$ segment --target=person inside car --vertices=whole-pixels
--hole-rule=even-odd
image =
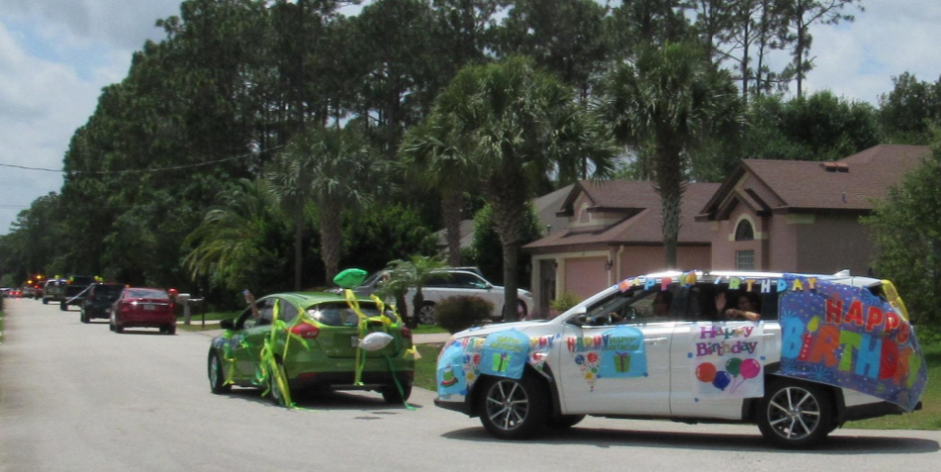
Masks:
[[[733,320],[737,318],[741,318],[748,321],[760,321],[759,307],[760,303],[757,294],[746,292],[737,297],[737,302],[735,306],[728,306],[727,300],[725,292],[719,292],[716,296],[716,308],[718,312],[724,314],[726,320]]]

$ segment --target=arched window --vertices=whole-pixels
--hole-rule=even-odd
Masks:
[[[751,223],[746,219],[742,219],[739,223],[736,229],[735,234],[735,241],[749,241],[754,240],[754,231]]]

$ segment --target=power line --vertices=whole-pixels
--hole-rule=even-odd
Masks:
[[[27,170],[51,172],[70,174],[92,174],[96,175],[113,174],[146,173],[152,173],[185,169],[206,166],[220,163],[254,156],[258,154],[262,154],[284,147],[282,144],[256,153],[248,153],[241,155],[220,159],[198,163],[166,167],[162,168],[142,169],[131,169],[112,171],[93,171],[71,170],[57,169],[27,166],[12,164],[0,163],[0,167],[6,167]]]

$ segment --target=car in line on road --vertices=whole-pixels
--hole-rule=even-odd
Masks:
[[[90,286],[86,295],[80,305],[81,310],[80,319],[81,323],[88,323],[93,319],[97,318],[110,319],[111,312],[114,304],[121,296],[125,289],[125,285],[113,283],[95,283]]]
[[[68,311],[68,306],[80,306],[91,284],[95,282],[95,278],[91,276],[72,275],[66,281],[62,298],[60,302],[60,311]]]
[[[367,332],[385,332],[392,337],[391,342],[377,351],[362,351],[364,358],[360,384],[355,383],[360,318],[343,296],[333,293],[278,293],[256,300],[257,319],[250,306],[234,320],[223,320],[220,326],[228,332],[213,339],[208,353],[208,375],[212,393],[222,394],[229,391],[231,386],[271,388],[274,399],[279,399],[278,386],[269,375],[268,385],[259,385],[262,350],[275,329],[274,357],[279,369],[283,369],[290,392],[305,390],[371,390],[379,392],[387,403],[401,403],[410,397],[414,375],[414,359],[409,351],[412,347],[412,334],[388,307],[382,313],[372,300],[362,297],[358,301],[359,310],[367,318],[366,327]],[[274,321],[276,303],[279,322],[284,322],[284,328]],[[298,339],[308,343],[305,348]]]
[[[441,269],[434,272],[422,289],[424,300],[423,304],[417,312],[411,304],[416,290],[411,288],[405,298],[410,313],[417,313],[418,319],[421,324],[435,324],[435,308],[438,303],[447,298],[458,296],[473,296],[482,298],[492,303],[494,308],[490,318],[494,321],[502,321],[504,308],[504,287],[494,285],[485,279],[476,268]],[[387,271],[379,271],[368,278],[358,287],[354,291],[358,296],[367,297],[376,291]],[[534,305],[532,293],[523,289],[518,289],[518,315],[521,320],[528,314]]]
[[[588,415],[615,418],[664,419],[687,423],[731,422],[756,424],[767,441],[784,448],[815,447],[844,422],[920,410],[920,396],[927,379],[923,356],[901,300],[891,282],[848,274],[816,275],[717,271],[709,273],[666,272],[631,278],[596,294],[554,319],[491,326],[458,332],[444,346],[438,361],[438,395],[435,405],[478,417],[489,433],[504,439],[526,438],[548,428],[570,428]],[[509,366],[516,355],[518,372]]]
[[[123,289],[118,299],[114,302],[110,311],[109,322],[109,328],[116,333],[123,333],[126,328],[159,328],[161,333],[173,335],[176,333],[176,325],[175,304],[165,289],[155,288],[128,287]]]
[[[45,281],[42,297],[43,304],[47,304],[50,302],[60,302],[64,300],[66,280],[64,279],[57,279],[53,278]]]

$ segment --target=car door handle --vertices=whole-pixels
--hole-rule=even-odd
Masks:
[[[668,338],[664,337],[658,337],[654,338],[645,338],[644,341],[647,344],[652,344],[654,345],[661,344],[667,341]]]

